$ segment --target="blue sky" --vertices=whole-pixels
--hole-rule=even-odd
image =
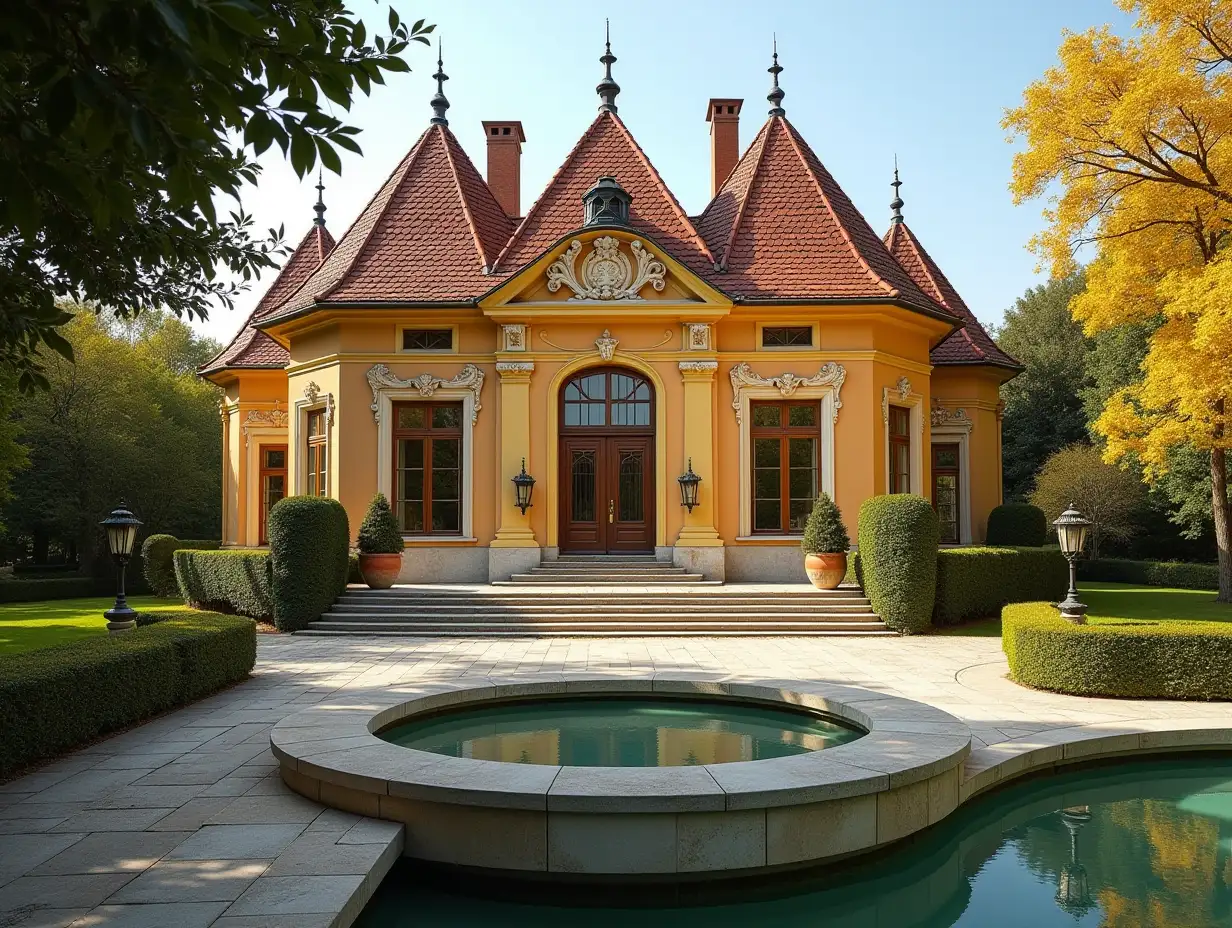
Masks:
[[[894,154],[898,154],[906,219],[978,316],[994,325],[1019,294],[1042,279],[1025,244],[1041,224],[1039,202],[1015,208],[1007,190],[1013,150],[999,125],[1004,109],[1019,102],[1023,88],[1054,62],[1063,29],[1077,31],[1108,23],[1124,33],[1131,23],[1111,0],[982,0],[906,0],[734,2],[625,2],[600,5],[521,0],[394,0],[403,19],[426,18],[443,38],[450,125],[482,174],[487,169],[481,119],[521,119],[527,136],[522,159],[522,209],[527,210],[595,115],[605,12],[610,18],[621,116],[690,215],[700,213],[709,198],[709,127],[704,118],[709,97],[743,97],[742,151],[765,119],[772,33],[777,33],[787,114],[878,233],[887,228]],[[409,52],[412,73],[396,75],[355,104],[346,120],[359,128],[364,156],[345,156],[341,178],[326,173],[327,223],[339,237],[428,123],[436,53],[416,44]],[[301,182],[275,149],[264,156],[260,185],[245,191],[243,202],[261,229],[283,223],[293,243],[311,224],[315,177]],[[223,342],[233,335],[268,284],[269,274],[230,311],[218,308],[200,328]],[[378,29],[388,15],[386,2],[352,0],[351,8]]]

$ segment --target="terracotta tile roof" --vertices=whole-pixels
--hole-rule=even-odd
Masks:
[[[701,235],[617,114],[601,111],[569,154],[533,207],[529,210],[497,260],[498,273],[508,274],[538,258],[547,248],[583,225],[582,195],[603,175],[613,175],[632,197],[630,216],[632,226],[649,237],[671,256],[699,274],[708,272],[714,260]]]
[[[470,299],[489,290],[497,281],[486,272],[512,231],[512,224],[447,126],[430,125],[345,234],[327,260],[274,315],[281,316],[309,308],[317,302],[379,301],[442,302]]]
[[[771,116],[699,220],[699,228],[717,259],[718,271],[708,275],[711,282],[734,297],[749,299],[890,299],[936,315],[947,312],[923,292],[890,255],[868,223],[785,117]]]
[[[932,349],[930,356],[934,364],[989,364],[1020,369],[1021,364],[998,347],[905,222],[894,222],[884,239],[887,248],[897,261],[927,294],[963,321],[963,326]]]
[[[254,328],[254,324],[271,315],[293,294],[297,291],[334,248],[335,242],[327,229],[314,223],[294,250],[239,332],[219,355],[201,369],[203,373],[233,368],[285,367],[289,359],[288,351],[270,337]]]

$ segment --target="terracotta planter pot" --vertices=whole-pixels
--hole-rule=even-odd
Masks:
[[[846,575],[847,567],[847,553],[824,553],[805,555],[805,570],[811,583],[818,589],[831,590],[838,587]]]
[[[372,589],[387,589],[393,586],[397,579],[402,565],[402,554],[369,554],[359,553],[359,568],[364,581]]]

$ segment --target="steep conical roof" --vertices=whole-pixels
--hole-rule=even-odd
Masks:
[[[613,176],[632,197],[630,224],[662,246],[671,257],[701,273],[710,268],[713,259],[702,237],[616,112],[605,110],[598,114],[518,227],[497,260],[497,271],[505,275],[532,261],[567,234],[583,226],[582,196],[602,176]]]
[[[717,272],[709,279],[730,295],[745,299],[883,300],[902,303],[929,314],[946,315],[945,310],[930,299],[892,258],[871,227],[788,120],[782,115],[771,115],[700,218],[697,225],[716,258]]]
[[[297,246],[253,311],[244,325],[219,355],[201,369],[203,374],[233,368],[280,368],[285,366],[289,359],[288,351],[270,337],[255,328],[254,324],[271,315],[293,294],[297,291],[333,250],[336,243],[322,222],[314,223]]]
[[[931,360],[936,364],[991,364],[1020,370],[1021,364],[998,347],[900,215],[892,224],[884,239],[887,248],[898,263],[931,298],[962,320],[963,326],[931,350]]]
[[[305,310],[317,303],[364,301],[393,302],[448,302],[469,299],[488,290],[494,282],[487,272],[512,231],[512,224],[446,124],[433,124],[428,128],[341,239],[326,261],[275,314],[279,317]]]

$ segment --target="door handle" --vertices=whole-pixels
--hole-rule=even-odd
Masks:
[[[608,511],[609,523],[614,523],[614,500],[609,500],[609,509]]]

